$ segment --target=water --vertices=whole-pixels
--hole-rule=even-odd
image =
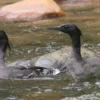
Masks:
[[[92,5],[94,6],[90,6],[74,9],[76,8],[67,9],[67,7],[66,6],[62,7],[65,11],[66,12],[66,16],[58,18],[45,20],[34,22],[5,23],[1,23],[0,25],[0,29],[4,29],[6,31],[13,46],[13,47],[12,51],[7,50],[7,54],[6,61],[7,63],[15,61],[21,59],[30,59],[33,57],[39,56],[47,53],[55,51],[65,46],[66,45],[71,43],[70,38],[65,34],[60,32],[48,30],[47,29],[48,26],[57,25],[64,23],[73,23],[79,26],[84,34],[82,38],[82,43],[93,43],[95,44],[100,43],[100,34],[99,36],[100,28],[100,11],[99,13],[100,6],[98,6]],[[61,76],[53,77],[46,78],[48,77],[42,78],[37,78],[30,80],[13,80],[15,79],[6,80],[0,79],[0,100],[62,100],[79,100],[76,98],[82,98],[81,100],[84,100],[83,97],[86,100],[92,100],[94,97],[94,100],[98,100],[96,97],[100,98],[99,94],[100,90],[100,86],[97,79],[95,81],[91,82],[92,79],[89,79],[89,81],[85,81],[88,83],[84,83],[83,81],[75,82],[74,80],[69,77],[65,75]],[[70,99],[73,97],[75,99]],[[90,97],[92,98],[88,99],[86,99]]]
[[[62,87],[60,83],[61,83],[61,81],[53,79],[54,78],[49,78],[45,77],[47,78],[41,78],[44,80],[39,79],[38,77],[38,79],[36,78],[32,80],[0,80],[0,100],[29,100],[34,99],[37,97],[38,98],[39,98],[39,95],[44,95],[44,100],[48,100],[45,98],[45,94],[48,93],[48,96],[50,92],[50,96],[53,92],[56,96],[60,91],[60,90]],[[63,84],[66,84],[64,81]],[[41,96],[40,97],[41,99]],[[37,100],[39,99],[37,99],[36,99]]]
[[[41,78],[44,80],[37,80],[37,77],[36,79],[28,80],[16,80],[12,79],[8,80],[0,80],[0,100],[34,100],[32,99],[37,100],[68,100],[80,100],[79,98],[81,98],[81,100],[98,100],[97,98],[99,98],[100,100],[100,85],[98,81],[96,82],[80,82],[74,83],[74,81],[66,79],[69,77],[64,78],[60,76],[61,77],[51,78]],[[92,99],[94,98],[96,98],[97,99]],[[75,98],[73,99],[71,99],[71,98]],[[90,97],[91,99],[89,99]]]

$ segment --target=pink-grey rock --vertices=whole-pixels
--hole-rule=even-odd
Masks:
[[[36,0],[24,0],[20,1],[16,3],[8,5],[5,6],[0,9],[0,20],[2,21],[6,21],[4,20],[9,21],[28,21],[42,19],[45,17],[60,16],[64,15],[64,13],[61,9],[56,3],[55,1],[51,0],[38,0],[40,1]]]

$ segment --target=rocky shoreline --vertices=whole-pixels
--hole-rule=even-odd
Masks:
[[[96,44],[97,45],[92,44],[88,44],[86,43],[81,46],[85,48],[86,48],[92,51],[97,55],[95,56],[99,56],[100,58],[100,43]]]

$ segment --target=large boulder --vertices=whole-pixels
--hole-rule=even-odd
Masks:
[[[27,21],[25,20],[29,21],[33,20],[42,19],[45,17],[60,16],[64,15],[64,13],[61,9],[56,3],[55,1],[51,0],[22,0],[24,1],[20,1],[16,3],[5,6],[1,8],[0,13],[0,20],[15,21]]]

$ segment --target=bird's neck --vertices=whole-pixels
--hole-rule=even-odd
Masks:
[[[71,37],[72,39],[72,56],[78,61],[82,61],[81,52],[81,46],[80,48],[81,45],[80,36],[75,36]]]

